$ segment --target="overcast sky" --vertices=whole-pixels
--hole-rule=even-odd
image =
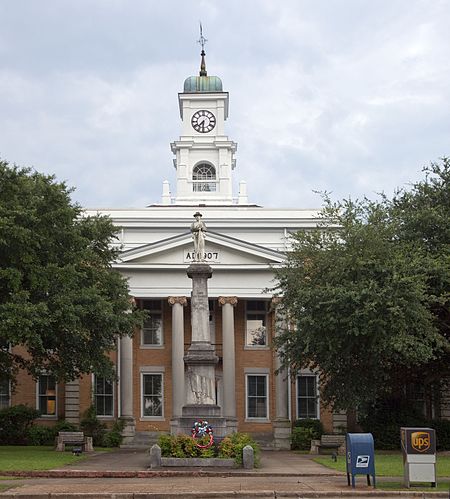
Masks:
[[[207,0],[0,0],[0,158],[55,175],[77,189],[72,197],[86,207],[142,207],[161,200],[162,180],[169,179],[173,193],[176,179],[169,144],[181,134],[177,97],[185,78],[199,73],[198,23],[201,19],[207,40],[207,68],[210,75],[221,76],[225,90],[230,92],[230,113],[226,128],[230,139],[238,143],[235,183],[246,179],[250,201],[267,207],[319,207],[322,201],[313,191],[331,191],[334,198],[373,196],[379,191],[391,194],[397,188],[422,177],[421,167],[450,153],[450,2],[446,0]]]

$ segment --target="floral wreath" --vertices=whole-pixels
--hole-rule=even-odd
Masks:
[[[209,442],[204,445],[199,444],[201,443],[196,442],[197,447],[203,449],[208,448],[212,446],[214,442],[213,435],[213,430],[207,421],[203,420],[199,420],[194,423],[192,430],[192,438],[195,440],[199,439],[207,435],[209,436]]]

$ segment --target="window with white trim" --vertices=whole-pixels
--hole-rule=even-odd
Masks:
[[[193,192],[215,192],[217,188],[216,177],[216,172],[215,167],[211,165],[206,163],[202,163],[197,165],[193,168]]]
[[[160,373],[142,373],[142,417],[163,417],[163,375]]]
[[[247,397],[246,410],[246,417],[249,419],[268,419],[268,375],[258,375],[248,374],[246,377],[246,393]]]
[[[6,408],[10,406],[10,381],[7,379],[0,379],[0,410]]]
[[[57,416],[57,386],[56,381],[54,376],[44,374],[46,375],[40,375],[37,382],[37,408],[41,414],[41,416]]]
[[[318,399],[317,378],[317,374],[301,374],[297,376],[297,415],[298,419],[308,418],[319,419],[318,406]]]
[[[142,300],[142,308],[148,312],[148,316],[144,322],[141,334],[141,344],[144,346],[161,346],[163,343],[163,323],[162,304],[162,300],[157,300],[153,299],[151,300]]]
[[[101,376],[94,375],[94,388],[93,392],[94,400],[94,404],[96,411],[96,415],[105,417],[109,416],[113,416],[114,406],[114,385],[113,381]]]
[[[267,346],[267,306],[268,302],[261,300],[247,300],[246,305],[246,332],[245,345],[257,347],[262,346]]]

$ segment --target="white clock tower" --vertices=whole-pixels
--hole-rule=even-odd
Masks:
[[[222,82],[217,76],[207,76],[204,47],[205,38],[201,37],[199,42],[202,44],[200,76],[191,76],[184,81],[184,91],[179,94],[179,106],[182,123],[181,137],[170,145],[175,156],[174,163],[177,172],[175,205],[228,205],[233,204],[232,183],[232,171],[235,167],[235,161],[234,156],[237,146],[235,142],[229,140],[224,129],[225,121],[228,117],[228,109],[229,97],[228,93],[223,91]],[[163,196],[163,203],[170,202],[167,195]],[[246,197],[240,196],[240,202],[246,202]]]

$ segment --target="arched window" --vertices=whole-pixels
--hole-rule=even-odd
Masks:
[[[213,165],[202,163],[195,166],[193,170],[193,192],[215,192],[217,184],[216,181],[216,171]]]

